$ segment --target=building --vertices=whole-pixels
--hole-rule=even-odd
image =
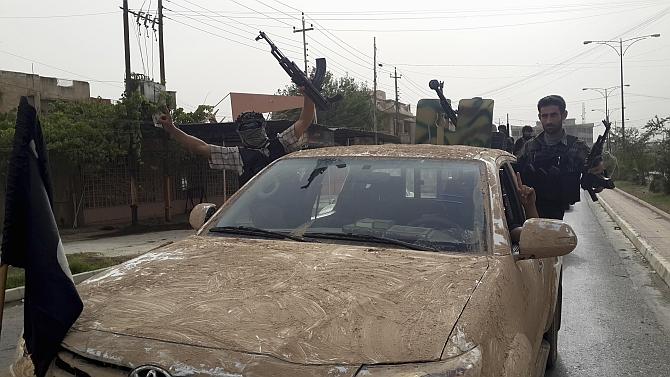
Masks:
[[[376,102],[378,127],[377,132],[385,133],[399,137],[402,143],[414,143],[414,129],[416,125],[416,118],[411,111],[411,105],[398,102],[398,124],[396,127],[396,101],[392,99],[387,99],[384,91],[377,90],[376,95]]]
[[[18,106],[20,97],[23,96],[33,97],[37,108],[41,110],[46,108],[49,103],[57,100],[80,101],[88,101],[90,98],[90,88],[88,82],[55,78],[56,77],[44,77],[34,74],[0,70],[0,113],[12,111]]]
[[[582,140],[590,147],[593,145],[594,139],[593,133],[594,127],[594,123],[577,124],[575,119],[569,118],[564,121],[563,126],[567,133],[567,134],[575,136]],[[522,126],[511,126],[511,136],[516,140],[522,136]],[[536,136],[543,131],[541,124],[538,120],[533,128]]]

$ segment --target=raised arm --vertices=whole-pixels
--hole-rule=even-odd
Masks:
[[[159,121],[166,132],[182,146],[191,152],[202,156],[208,158],[210,157],[210,149],[209,144],[197,138],[187,134],[175,126],[170,115],[168,114],[162,114],[159,119]]]
[[[304,102],[300,117],[294,124],[294,133],[296,138],[300,138],[306,132],[308,128],[314,120],[315,112],[315,106],[311,99],[307,96],[303,94]]]

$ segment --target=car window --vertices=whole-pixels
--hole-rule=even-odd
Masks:
[[[485,218],[482,164],[476,161],[360,158],[296,158],[279,160],[250,182],[240,195],[235,197],[211,224],[220,227],[248,226],[309,237],[309,233],[365,234],[388,238],[445,251],[474,252],[486,252]]]
[[[499,170],[503,202],[507,224],[510,231],[515,228],[523,225],[525,218],[525,214],[519,198],[513,178],[514,172],[509,163],[503,164]]]

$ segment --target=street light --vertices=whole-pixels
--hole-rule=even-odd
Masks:
[[[610,122],[609,121],[608,96],[615,90],[621,86],[620,85],[614,86],[603,88],[588,87],[581,89],[584,91],[589,90],[593,90],[598,92],[599,93],[604,97],[605,101],[605,109],[606,121]],[[631,85],[627,84],[626,84],[622,86],[628,87]]]
[[[620,38],[618,41],[614,40],[603,40],[599,41],[591,40],[584,41],[583,44],[588,44],[593,43],[606,45],[614,49],[616,53],[620,56],[620,76],[621,98],[621,121],[622,139],[625,144],[625,129],[624,98],[623,58],[628,49],[635,43],[648,38],[653,38],[660,37],[659,33],[635,37],[624,40]],[[624,49],[624,43],[628,43],[627,44]],[[618,50],[616,46],[618,43]]]

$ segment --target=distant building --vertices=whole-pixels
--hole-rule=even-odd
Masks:
[[[398,102],[398,126],[395,125],[396,107],[396,101],[393,99],[386,99],[386,92],[378,90],[376,93],[376,102],[378,125],[377,132],[380,132],[399,137],[402,143],[414,143],[413,137],[416,124],[416,118],[411,111],[411,105]]]
[[[90,90],[88,82],[55,78],[56,77],[44,77],[34,74],[0,70],[0,113],[11,111],[17,107],[21,96],[26,96],[33,97],[36,105],[39,109],[44,109],[51,102],[58,100],[81,101],[88,101],[90,98]]]
[[[575,119],[569,118],[564,121],[563,126],[567,133],[567,134],[575,136],[585,142],[589,147],[593,145],[594,140],[593,133],[594,125],[593,123],[577,124]],[[511,136],[516,140],[522,136],[522,126],[511,126]],[[533,128],[536,136],[543,131],[541,124],[538,120]]]

